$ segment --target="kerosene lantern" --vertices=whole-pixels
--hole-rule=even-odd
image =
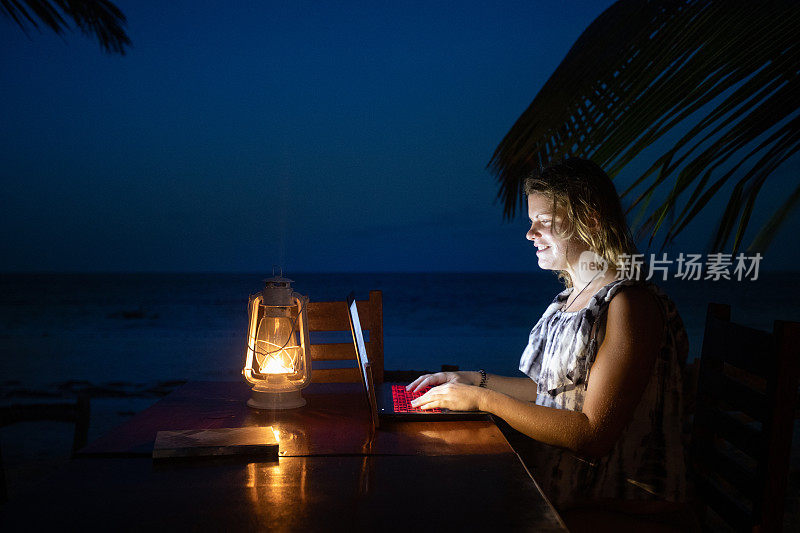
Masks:
[[[265,281],[265,287],[261,292],[251,295],[249,301],[249,322],[246,357],[243,375],[252,386],[252,394],[246,405],[259,409],[289,409],[303,406],[306,402],[299,391],[308,384],[311,372],[309,350],[308,324],[306,311],[307,297],[293,292],[290,279],[283,278],[281,273],[276,276],[273,271],[273,277]]]

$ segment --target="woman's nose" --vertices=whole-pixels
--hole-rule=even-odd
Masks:
[[[526,235],[526,239],[530,241],[532,241],[538,236],[540,236],[540,234],[535,226],[536,225],[532,225],[530,229],[527,231]]]

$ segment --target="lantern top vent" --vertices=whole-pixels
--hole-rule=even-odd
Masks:
[[[268,306],[294,306],[294,302],[292,286],[293,280],[283,277],[281,273],[265,280],[265,286],[262,292],[263,298],[263,305]]]

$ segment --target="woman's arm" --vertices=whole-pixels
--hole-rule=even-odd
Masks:
[[[532,402],[536,400],[537,392],[537,383],[527,376],[522,378],[501,376],[491,374],[487,374],[486,388],[488,389],[525,402]]]
[[[431,390],[414,403],[425,408],[444,407],[456,410],[477,409],[490,412],[502,418],[517,430],[544,443],[567,448],[586,456],[600,457],[608,453],[631,418],[650,378],[663,333],[663,320],[659,306],[647,289],[640,287],[631,287],[620,292],[609,305],[605,337],[592,367],[582,412],[550,408],[524,402],[498,391],[449,383]]]

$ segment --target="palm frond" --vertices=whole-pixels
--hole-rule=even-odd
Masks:
[[[800,185],[798,185],[792,193],[788,197],[784,204],[776,211],[771,218],[763,227],[759,233],[755,238],[753,242],[751,251],[762,250],[767,248],[770,242],[776,234],[778,229],[783,221],[788,217],[791,212],[800,202]]]
[[[104,51],[124,55],[126,47],[132,44],[124,29],[126,18],[122,11],[109,0],[0,0],[0,12],[12,20],[26,32],[29,26],[38,29],[43,25],[58,34],[72,29],[67,19],[70,19],[81,32],[88,36],[95,35]]]
[[[786,0],[766,3],[737,0],[621,0],[610,7],[586,29],[528,107],[498,145],[488,165],[499,181],[498,199],[504,204],[504,216],[510,219],[523,204],[522,181],[533,170],[566,156],[590,157],[614,178],[633,161],[642,162],[641,153],[669,133],[680,133],[679,139],[662,150],[621,194],[632,198],[629,209],[637,211],[638,234],[655,238],[668,221],[663,244],[670,243],[709,202],[733,180],[737,179],[713,236],[712,249],[721,250],[730,242],[734,251],[741,246],[758,194],[770,174],[800,148],[800,3]],[[767,246],[769,239],[757,238],[752,245]],[[786,216],[767,223],[778,225]]]

